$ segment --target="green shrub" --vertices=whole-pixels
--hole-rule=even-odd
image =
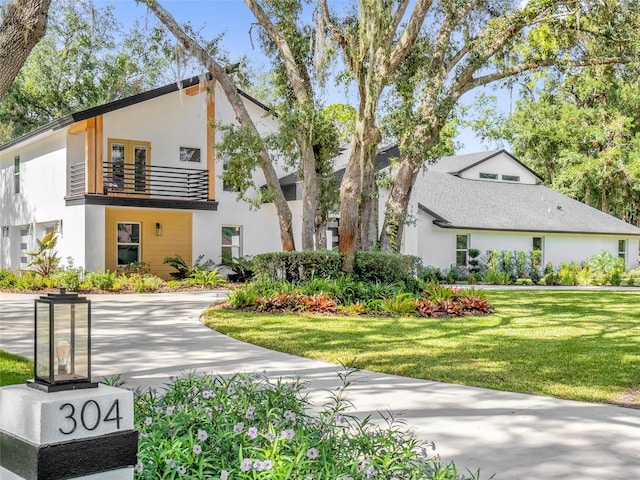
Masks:
[[[192,277],[196,272],[209,271],[214,264],[212,260],[208,260],[202,263],[204,255],[200,255],[194,263],[193,265],[188,265],[182,257],[176,254],[174,257],[166,257],[162,262],[176,269],[176,272],[170,272],[170,276],[178,280],[186,279]],[[149,272],[141,272],[145,274]]]
[[[31,261],[27,265],[30,272],[35,273],[43,277],[47,277],[56,271],[60,262],[60,260],[55,249],[58,239],[55,226],[50,232],[44,235],[42,239],[36,239],[38,246],[38,250],[34,252],[28,252],[27,254],[31,257]]]
[[[236,290],[229,295],[227,300],[232,307],[238,309],[250,308],[255,307],[256,303],[256,299],[260,296],[256,287],[254,284],[247,284],[242,287]]]
[[[202,288],[209,287],[214,287],[221,284],[225,282],[224,277],[219,273],[217,269],[209,271],[203,270],[197,270],[192,273],[187,282],[192,286],[201,286]]]
[[[607,251],[604,251],[599,254],[592,256],[586,262],[596,275],[602,275],[605,277],[603,283],[610,283],[613,285],[620,285],[625,269],[625,265],[623,259],[614,255]]]
[[[440,269],[436,267],[430,266],[424,266],[419,269],[418,274],[418,278],[428,283],[431,282],[438,282],[444,280],[444,276]]]
[[[578,281],[578,273],[581,269],[579,265],[575,262],[564,262],[560,263],[557,274],[559,281],[561,285],[569,286],[573,286],[577,285]]]
[[[396,316],[413,315],[416,311],[416,300],[412,294],[404,292],[406,293],[400,293],[394,297],[383,299],[372,300],[367,305],[375,311],[383,312],[390,315]]]
[[[42,289],[44,286],[44,280],[42,276],[38,274],[31,272],[24,272],[21,276],[16,279],[15,288],[19,290],[29,290],[36,291]]]
[[[315,251],[305,250],[306,251],[274,252],[256,255],[253,258],[254,265],[256,274],[272,280],[282,280],[297,283],[316,277],[325,278],[337,278],[342,275],[341,268],[341,257],[336,251],[320,250]]]
[[[15,288],[17,281],[17,277],[15,273],[11,270],[6,268],[0,268],[0,288]]]
[[[404,425],[389,417],[382,426],[376,426],[369,418],[362,420],[347,414],[346,390],[349,384],[349,372],[341,375],[344,385],[330,394],[328,402],[320,409],[314,408],[308,399],[304,382],[297,380],[269,380],[265,375],[221,377],[191,375],[169,383],[163,397],[152,391],[135,395],[135,428],[140,433],[135,480],[147,480],[164,478],[215,479],[327,479],[398,478],[430,480],[452,480],[460,478],[454,464],[443,465],[436,456],[427,458],[427,452],[436,448],[433,444],[420,441],[406,431]]]
[[[107,291],[112,290],[117,276],[116,272],[112,272],[108,270],[102,273],[96,272],[86,272],[85,279],[89,282],[90,286],[100,290]]]
[[[367,281],[391,283],[398,282],[406,282],[407,280],[416,278],[421,266],[421,259],[415,256],[399,254],[367,251],[357,251],[355,257],[354,270],[354,274],[358,279]]]
[[[157,291],[159,289],[164,285],[164,281],[160,278],[154,275],[148,274],[134,274],[130,276],[130,284],[132,289],[137,293],[141,293]]]
[[[253,278],[255,271],[255,264],[250,256],[243,257],[237,257],[230,260],[223,260],[222,265],[227,267],[233,271],[233,274],[228,275],[228,280],[232,282],[240,282],[245,283],[249,281]]]

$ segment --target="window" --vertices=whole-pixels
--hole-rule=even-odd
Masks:
[[[117,222],[117,266],[124,266],[141,261],[140,253],[140,223],[122,222]]]
[[[223,262],[232,260],[234,258],[240,258],[242,255],[242,249],[241,226],[222,226],[222,240],[221,257]]]
[[[105,187],[112,191],[122,191],[138,193],[147,193],[147,172],[150,161],[150,144],[147,142],[109,139],[109,162],[105,167]]]
[[[483,179],[487,179],[498,180],[498,174],[481,172],[480,171],[479,178]]]
[[[20,193],[20,156],[15,156],[14,159],[14,193],[16,194]]]
[[[201,148],[184,147],[180,147],[179,159],[183,162],[201,162]]]
[[[456,266],[466,266],[467,264],[469,244],[469,235],[456,235]]]
[[[503,181],[520,182],[520,178],[519,176],[511,175],[502,175],[502,179]]]
[[[543,241],[542,237],[533,237],[532,242],[532,250],[535,251],[542,251],[543,249]]]
[[[9,226],[2,226],[2,237],[4,238],[8,238],[10,235],[10,231]]]
[[[618,240],[618,257],[626,261],[626,240]]]
[[[226,153],[222,155],[223,165],[223,175],[227,172],[230,160],[230,155]],[[236,190],[235,189],[233,185],[229,182],[224,180],[224,176],[223,178],[223,191],[228,191],[232,192]]]

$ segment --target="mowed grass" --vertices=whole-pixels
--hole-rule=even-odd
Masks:
[[[369,370],[419,378],[515,392],[539,394],[584,401],[615,403],[640,407],[640,292],[598,291],[505,291],[487,291],[487,298],[498,312],[491,316],[441,319],[319,316],[273,315],[211,309],[206,314],[206,324],[216,331],[247,342],[288,353]]]
[[[11,354],[7,352],[0,350],[0,387],[2,386],[25,383],[28,378],[33,378],[33,366],[32,362],[25,358],[20,356]]]

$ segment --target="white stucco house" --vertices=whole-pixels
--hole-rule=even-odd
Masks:
[[[0,147],[0,268],[23,269],[30,260],[27,253],[36,249],[37,240],[55,226],[59,232],[58,255],[64,260],[70,257],[74,265],[93,271],[111,270],[136,261],[148,263],[153,273],[167,279],[173,269],[162,262],[166,256],[180,255],[190,264],[200,256],[218,262],[223,258],[243,256],[282,249],[274,204],[264,204],[257,212],[238,199],[219,177],[225,168],[224,159],[215,157],[216,130],[208,126],[236,122],[233,110],[219,87],[209,81],[207,90],[196,77],[64,117]],[[482,250],[543,250],[544,262],[580,261],[605,250],[624,258],[628,269],[638,267],[639,229],[542,186],[537,175],[504,150],[441,159],[418,174],[409,212],[417,221],[406,228],[401,251],[422,257],[424,264],[445,268],[465,262],[469,248]],[[293,215],[294,236],[299,245],[301,228],[301,192],[296,175],[281,169],[277,170]],[[265,134],[277,128],[277,120],[263,104],[240,92],[259,131]],[[390,158],[399,156],[395,147],[380,150],[377,161],[381,167],[388,166]],[[337,245],[337,222],[328,225],[328,246]],[[261,171],[255,171],[255,184],[265,184]],[[341,166],[349,156],[344,151],[335,164]],[[383,191],[380,198],[381,215],[386,198]]]
[[[478,249],[483,254],[490,250],[542,250],[543,265],[550,261],[555,267],[562,262],[581,262],[593,255],[606,251],[624,259],[627,269],[638,268],[640,229],[634,226],[543,186],[538,175],[505,150],[496,150],[442,158],[419,171],[411,199],[410,213],[416,221],[405,229],[402,248],[404,253],[420,256],[425,264],[443,269],[458,265],[466,265],[469,248]],[[380,150],[377,160],[379,167],[389,165],[390,159],[400,155],[396,146]],[[389,195],[383,192],[381,196],[381,208]]]
[[[210,95],[195,76],[191,79],[66,116],[0,147],[0,266],[17,270],[25,267],[29,260],[27,253],[36,249],[36,239],[55,226],[59,232],[58,255],[64,260],[71,256],[74,264],[93,271],[112,270],[131,262],[141,261],[150,264],[152,271],[167,279],[173,269],[162,262],[165,257],[179,254],[188,262],[194,262],[199,256],[219,262],[223,256],[234,257],[281,249],[280,238],[274,206],[266,203],[258,212],[253,211],[222,183],[220,175],[225,167],[224,160],[215,156],[215,130],[208,125],[235,122],[235,116],[224,94],[214,84]],[[276,128],[276,120],[266,107],[240,91],[259,132],[266,133]],[[300,231],[300,215],[294,215],[294,229]],[[264,183],[260,172],[255,172],[258,184]]]

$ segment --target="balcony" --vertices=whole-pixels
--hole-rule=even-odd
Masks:
[[[168,208],[185,208],[215,210],[218,202],[209,200],[209,174],[207,170],[176,167],[128,165],[130,164],[104,162],[102,172],[103,183],[101,193],[86,193],[86,171],[84,163],[74,164],[70,166],[68,195],[66,199],[67,205],[80,204],[90,204],[163,207]]]

